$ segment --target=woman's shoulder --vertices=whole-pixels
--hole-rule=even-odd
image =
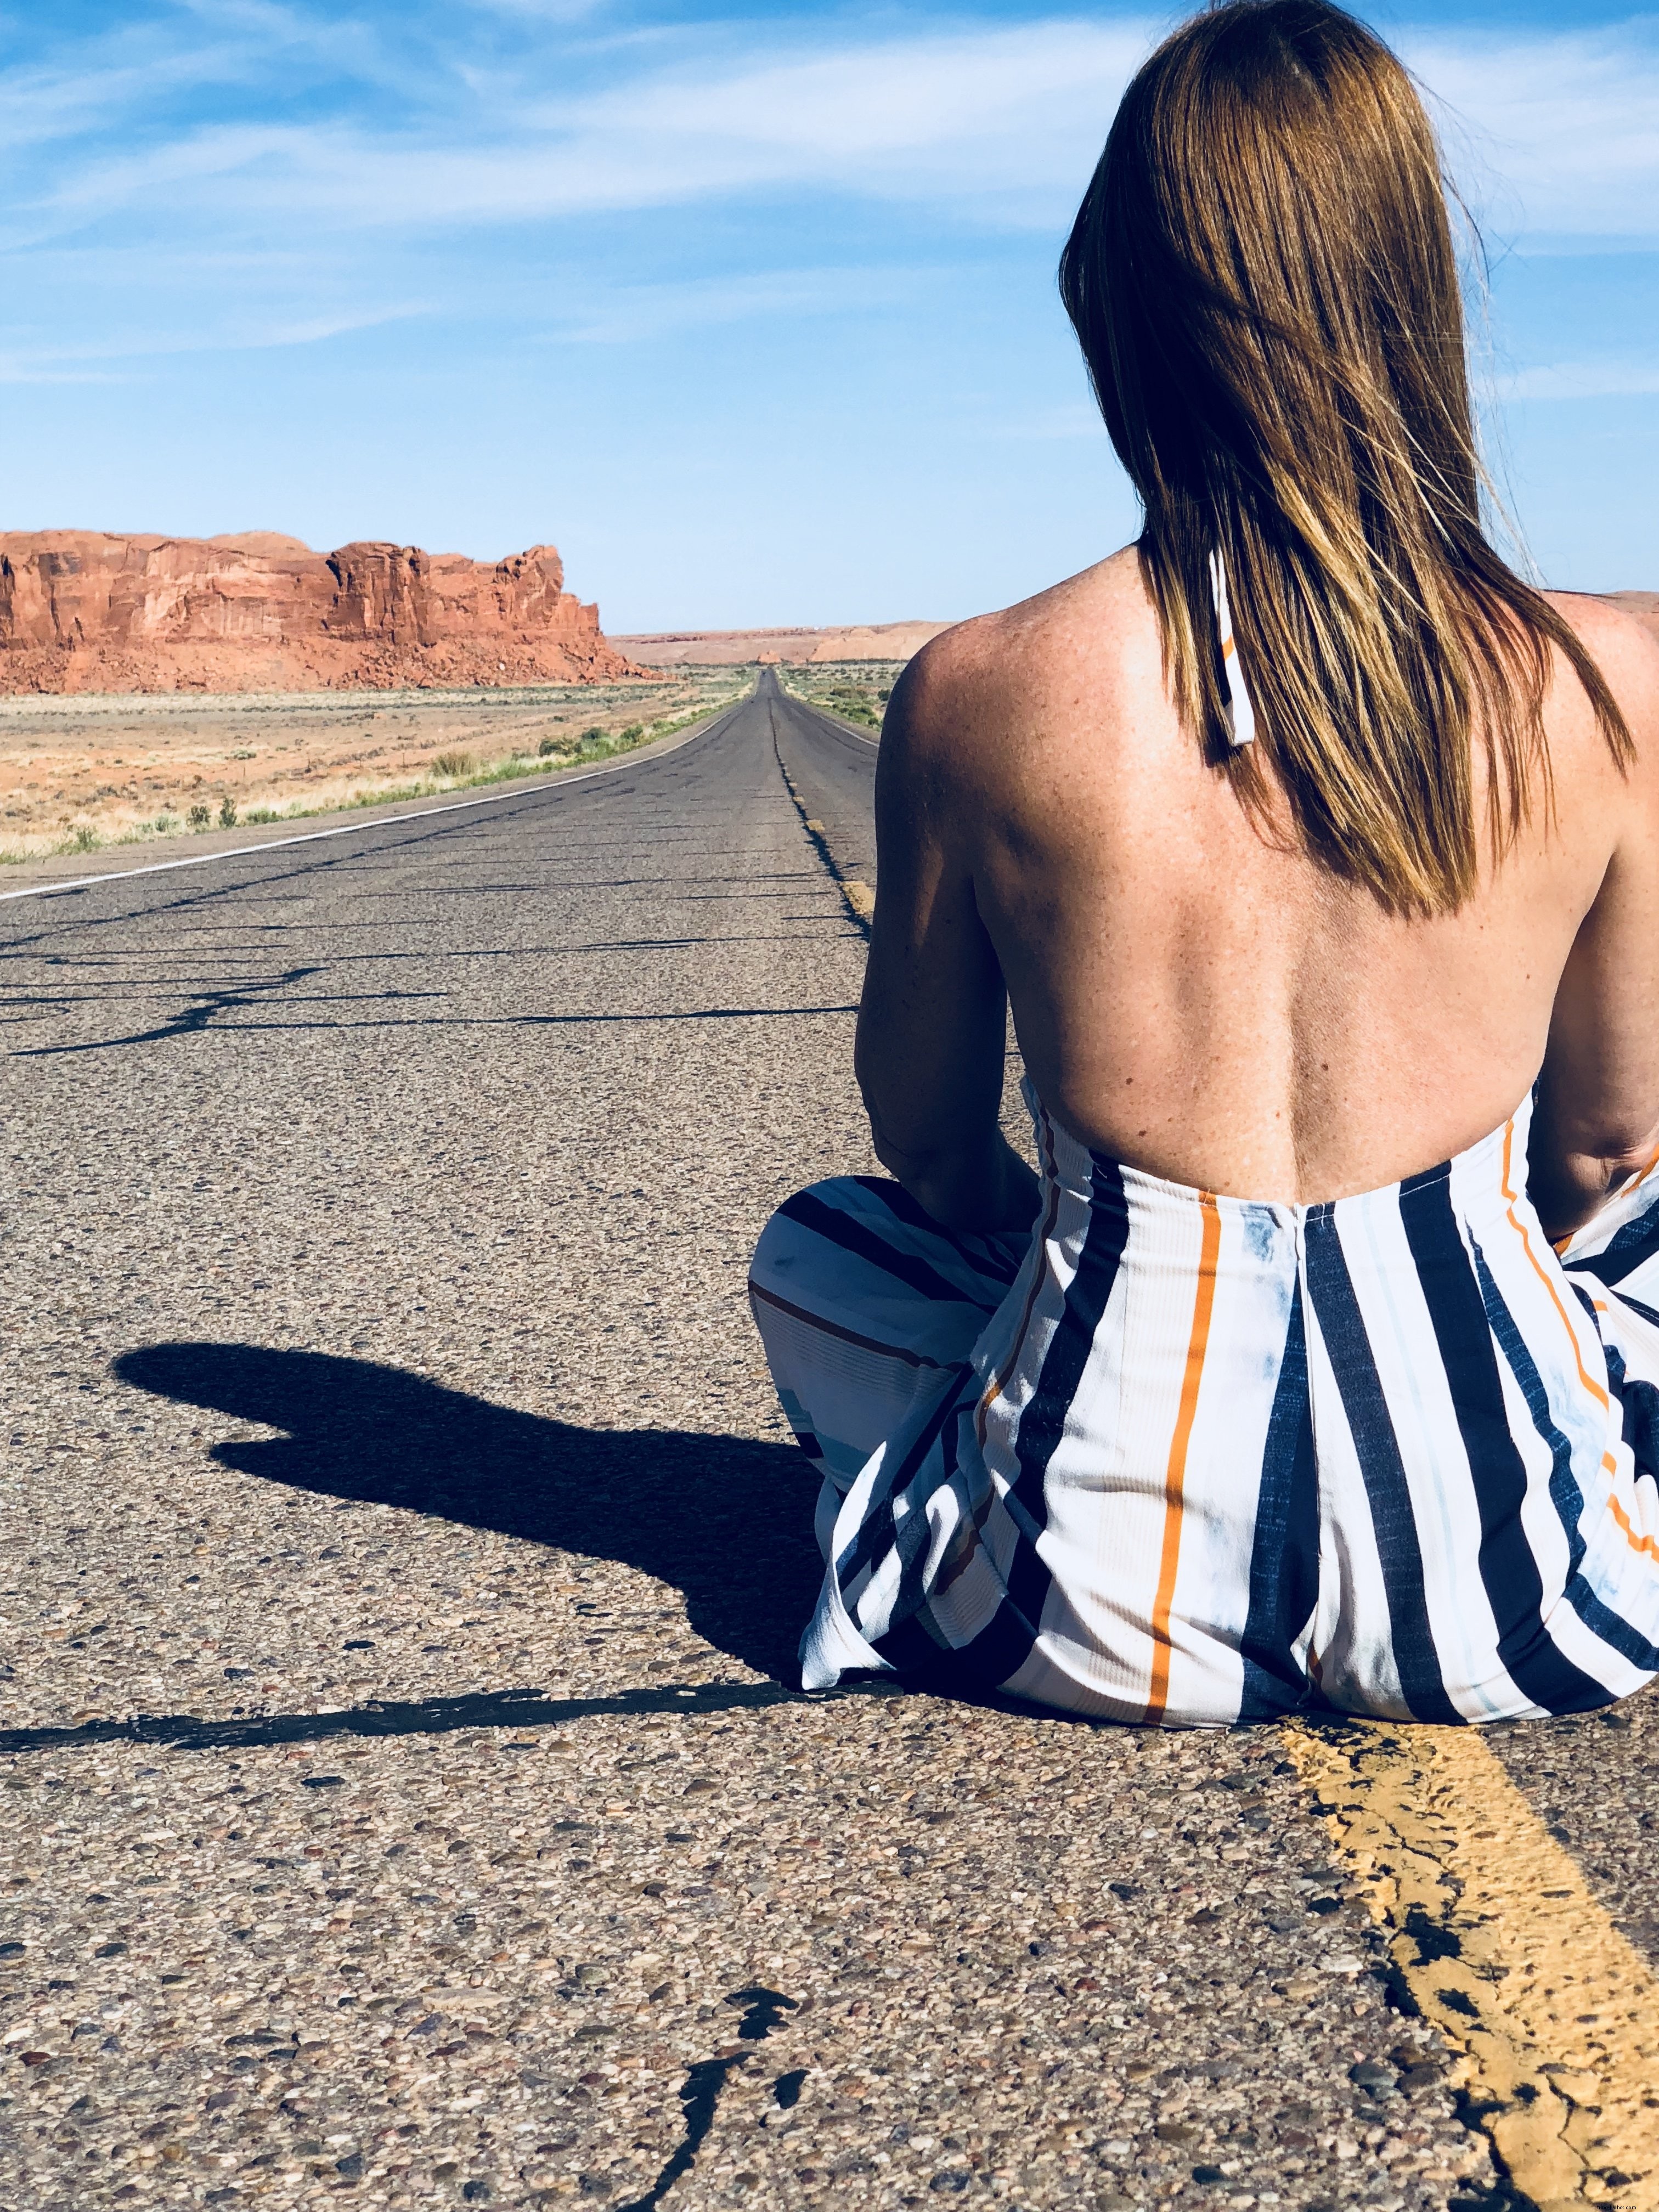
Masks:
[[[1132,545],[1021,602],[963,621],[930,641],[908,665],[895,692],[884,732],[915,756],[947,756],[958,764],[985,745],[1000,751],[1030,727],[1054,726],[1056,706],[1084,689],[1097,702],[1111,697],[1130,672],[1159,677],[1157,633],[1135,545]]]
[[[1640,752],[1659,744],[1659,595],[1632,593],[1609,596],[1551,590],[1543,595],[1573,630],[1601,672],[1630,725]]]

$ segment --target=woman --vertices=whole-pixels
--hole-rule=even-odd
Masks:
[[[1533,591],[1483,538],[1454,256],[1431,130],[1404,70],[1366,29],[1320,0],[1240,0],[1181,27],[1130,86],[1064,253],[1060,283],[1109,431],[1146,510],[1139,544],[1026,604],[949,632],[912,663],[889,708],[876,787],[880,884],[856,1053],[878,1156],[898,1180],[836,1180],[786,1203],[760,1241],[753,1304],[785,1409],[825,1480],[819,1523],[830,1567],[802,1653],[809,1686],[875,1666],[1131,1722],[1222,1725],[1309,1705],[1448,1723],[1590,1708],[1631,1692],[1659,1668],[1659,653],[1605,605]],[[1035,1178],[999,1129],[1007,1000],[1024,1060],[1040,1166]]]

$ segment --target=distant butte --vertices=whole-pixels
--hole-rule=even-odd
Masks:
[[[848,628],[780,628],[723,631],[686,630],[617,635],[610,641],[636,661],[657,669],[693,665],[735,665],[757,662],[803,664],[862,660],[907,661],[950,624],[916,620]],[[1659,593],[1629,590],[1607,596],[1659,635]]]
[[[280,532],[256,531],[200,539],[74,532],[0,533],[0,693],[286,691],[331,688],[423,688],[607,681],[643,673],[602,635],[597,608],[565,592],[562,561],[555,547],[542,544],[492,564],[383,542],[355,542],[323,555]]]
[[[1635,590],[1613,592],[1608,595],[1614,604],[1642,623],[1659,639],[1659,593]]]
[[[907,661],[950,624],[920,620],[835,629],[788,628],[725,631],[674,631],[618,637],[611,641],[641,664],[658,668],[694,665],[738,665],[755,662],[804,664],[854,660]]]

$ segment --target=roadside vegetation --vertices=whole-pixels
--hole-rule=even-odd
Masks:
[[[755,679],[752,667],[684,671],[666,683],[529,687],[498,692],[21,699],[0,700],[0,862],[33,860],[434,797],[588,766],[684,729],[741,697]],[[144,808],[147,788],[162,803]]]
[[[901,661],[859,661],[781,665],[777,672],[784,689],[804,702],[872,733],[878,733],[890,693],[905,664]]]

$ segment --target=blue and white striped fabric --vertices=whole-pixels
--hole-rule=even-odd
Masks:
[[[1659,1161],[1556,1254],[1525,1196],[1529,1108],[1453,1161],[1378,1191],[1305,1207],[1218,1197],[1121,1165],[1075,1141],[1026,1089],[1041,1152],[1044,1206],[1030,1237],[957,1237],[935,1224],[895,1183],[856,1177],[821,1183],[783,1205],[762,1236],[750,1281],[755,1313],[787,1418],[824,1478],[818,1525],[829,1568],[801,1651],[806,1685],[825,1687],[848,1668],[895,1668],[948,1689],[1000,1688],[1058,1708],[1135,1723],[1222,1726],[1315,1704],[1407,1720],[1474,1723],[1599,1707],[1637,1689],[1659,1668]]]

